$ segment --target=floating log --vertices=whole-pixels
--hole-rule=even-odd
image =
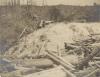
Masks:
[[[57,63],[58,63],[67,69],[71,71],[75,70],[73,65],[70,63],[66,61],[61,57],[56,55],[53,53],[49,51],[47,51],[47,56],[51,58],[51,59]]]
[[[65,45],[65,49],[71,50],[74,49],[78,48],[80,46],[71,45],[73,44],[64,43]]]
[[[100,54],[100,47],[96,46],[95,46],[91,54],[90,54],[79,63],[78,69],[82,70],[84,67],[85,66],[87,66],[88,62],[94,58],[92,57],[95,57],[99,52]]]
[[[100,60],[100,57],[95,57],[92,59],[96,60]]]
[[[99,71],[100,71],[100,69],[95,69],[95,70],[88,74],[89,75],[83,76],[86,77],[91,77]],[[96,75],[96,77],[97,77],[97,76]]]
[[[22,70],[21,73],[22,75],[26,75],[31,74],[37,71],[37,69],[32,69],[34,68],[30,69]]]
[[[22,77],[76,77],[76,76],[67,70],[65,71],[63,67],[61,66],[57,66],[57,67],[47,70],[39,72],[32,74],[24,76]]]
[[[67,76],[65,77],[76,77],[76,75],[75,75],[69,71],[63,68],[62,68],[67,74],[66,73]]]
[[[37,56],[39,56],[41,51],[43,48],[44,46],[45,48],[45,46],[48,41],[45,41],[41,47],[40,49],[39,47],[39,50],[37,54]]]
[[[91,36],[100,35],[100,33],[96,33],[94,34],[90,34]]]
[[[92,62],[89,62],[90,65],[93,65],[100,64],[100,61],[96,61]]]
[[[26,67],[34,67],[43,68],[47,68],[52,67],[54,63],[50,60],[48,59],[40,58],[42,59],[29,59],[22,62],[23,66]],[[20,63],[19,62],[19,64],[20,64]]]

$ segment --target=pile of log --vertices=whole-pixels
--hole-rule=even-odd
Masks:
[[[77,65],[74,65],[66,61],[60,56],[57,55],[51,51],[47,51],[49,50],[45,51],[47,52],[47,56],[53,61],[57,64],[58,64],[65,68],[67,75],[70,71],[70,76],[67,77],[78,77],[75,73],[77,72],[75,71],[80,71],[80,70],[84,72],[84,68],[85,69],[91,68],[91,66],[95,68],[95,69],[88,74],[87,74],[84,76],[81,75],[80,77],[93,77],[91,76],[95,77],[99,77],[97,75],[98,71],[100,73],[100,41],[97,41],[99,40],[93,37],[96,35],[91,35],[89,39],[82,40],[74,43],[72,44],[65,43],[66,54],[72,53],[72,52],[78,55],[82,55],[83,53],[83,57],[82,60],[77,63]],[[98,75],[100,76],[100,74]],[[93,76],[94,75],[96,76]]]
[[[44,62],[44,60],[41,60],[37,62],[38,61],[33,60],[31,60],[35,62],[32,62],[32,66],[33,65],[37,67],[41,67],[39,66],[43,67],[43,66],[47,67],[52,66],[54,67],[38,72],[36,72],[36,73],[25,76],[23,77],[50,77],[48,76],[52,77],[56,77],[54,76],[61,77],[100,77],[100,43],[98,39],[94,38],[95,35],[91,34],[92,35],[88,37],[90,37],[89,39],[85,39],[84,41],[84,39],[79,41],[74,41],[76,42],[72,44],[64,43],[65,45],[65,53],[66,55],[71,54],[73,54],[77,56],[83,55],[82,59],[76,64],[75,65],[69,62],[63,58],[62,54],[59,55],[53,52],[54,51],[46,50],[46,58],[49,58],[45,60],[47,62]],[[41,51],[40,49],[39,54]]]

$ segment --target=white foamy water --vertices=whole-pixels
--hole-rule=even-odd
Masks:
[[[74,40],[83,39],[84,37],[89,35],[90,34],[96,33],[100,33],[100,23],[67,23],[69,24],[61,23],[55,23],[51,24],[46,27],[36,31],[30,34],[26,37],[24,37],[21,39],[19,44],[14,47],[10,48],[9,50],[9,54],[12,55],[21,57],[21,56],[29,54],[36,55],[31,53],[34,52],[40,51],[39,50],[39,48],[43,45],[44,41],[41,41],[41,39],[45,40],[49,40],[49,42],[44,46],[43,47],[41,51],[45,51],[45,49],[47,49],[53,51],[57,51],[57,46],[59,49],[59,50],[64,48],[64,42],[71,43],[75,42],[74,41]],[[17,47],[17,48],[15,51],[14,49]],[[42,39],[41,37],[42,35]]]

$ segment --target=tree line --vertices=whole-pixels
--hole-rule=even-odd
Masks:
[[[23,5],[21,4],[29,5],[33,5],[34,4],[34,0],[0,0],[0,4],[3,5]]]

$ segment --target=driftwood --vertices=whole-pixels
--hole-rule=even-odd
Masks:
[[[54,61],[57,63],[58,63],[67,69],[71,71],[76,70],[72,67],[75,67],[73,65],[66,61],[61,57],[56,55],[53,53],[49,51],[46,52],[48,52],[47,55],[49,57]]]
[[[89,61],[93,59],[93,57],[97,55],[100,51],[100,47],[96,47],[98,46],[94,47],[94,48],[91,54],[90,54],[79,63],[78,69],[81,69],[81,71],[84,67],[85,66],[87,65]]]

